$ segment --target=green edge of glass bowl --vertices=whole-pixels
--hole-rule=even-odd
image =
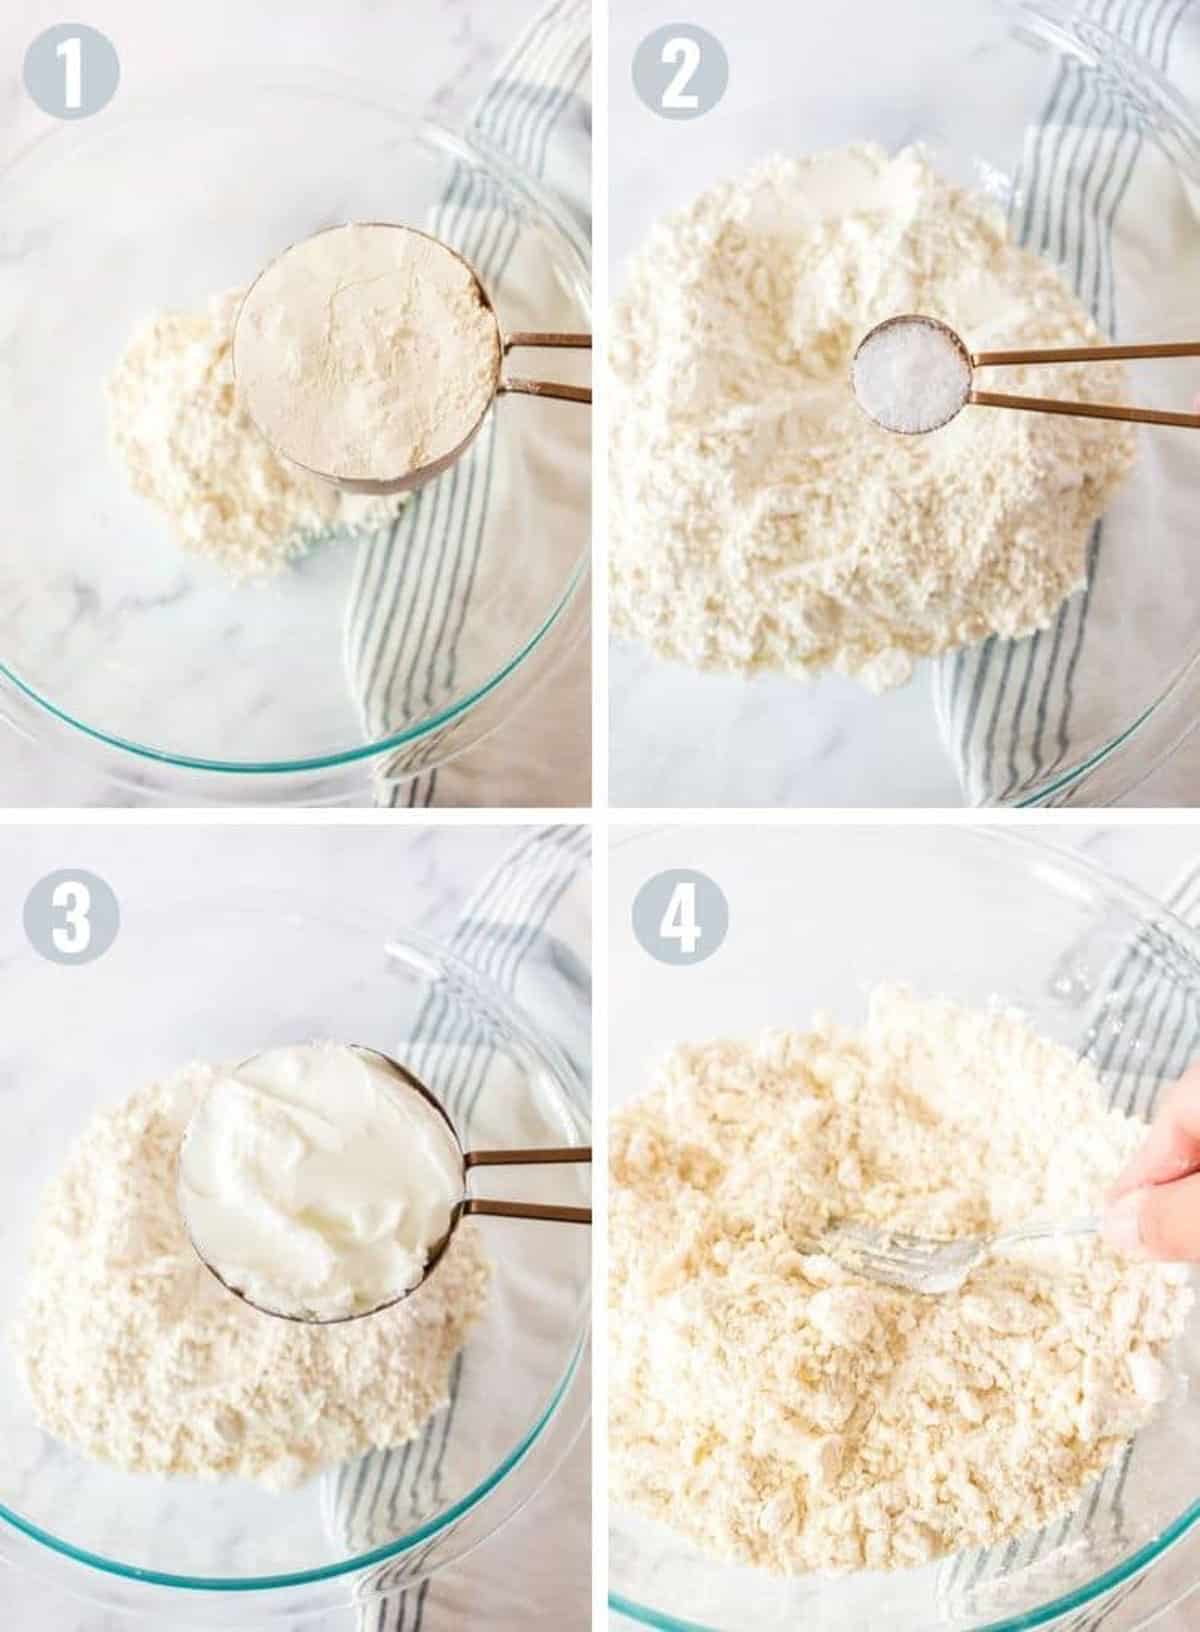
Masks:
[[[49,700],[1,660],[0,675],[45,713],[96,741],[151,761],[185,769],[240,775],[259,775],[310,772],[342,767],[389,752],[431,734],[458,719],[496,690],[537,648],[573,598],[589,568],[589,552],[585,552],[570,573],[562,594],[530,637],[509,660],[473,690],[421,722],[374,741],[343,750],[295,759],[240,762],[185,755],[153,748],[88,724]],[[535,205],[554,222],[587,273],[586,263],[570,233],[565,230],[558,204],[537,179],[522,173],[489,147],[483,156],[501,174],[506,186]],[[427,120],[420,125],[462,158],[477,163],[482,149],[463,136]],[[353,94],[366,104],[394,115],[395,107],[370,87],[340,75],[334,88],[341,94]],[[6,171],[56,135],[50,131],[14,154]],[[327,89],[290,79],[287,86],[313,94],[331,94]]]
[[[1128,1581],[1147,1566],[1153,1563],[1171,1546],[1182,1539],[1200,1518],[1200,1501],[1197,1501],[1156,1539],[1146,1544],[1123,1563],[1106,1572],[1091,1583],[1045,1605],[1005,1620],[983,1623],[974,1632],[1026,1632],[1079,1609]],[[665,1632],[714,1632],[701,1623],[680,1620],[640,1605],[611,1591],[607,1600],[611,1609],[636,1623]]]
[[[1027,1632],[1083,1608],[1127,1582],[1162,1557],[1200,1522],[1200,1499],[1195,1501],[1157,1537],[1088,1584],[1034,1609],[1009,1618],[981,1624],[974,1632]],[[1191,943],[1194,952],[1200,955],[1200,938],[1195,930],[1160,901],[1084,856],[1063,852],[1029,835],[1000,827],[959,829],[972,835],[972,840],[1022,850],[1050,862],[1080,872],[1122,896],[1130,906],[1167,918]],[[609,1609],[633,1622],[663,1632],[720,1632],[699,1622],[683,1620],[645,1606],[610,1590],[607,1599]],[[624,842],[635,842],[640,835],[631,833]],[[1138,721],[1128,731],[1137,730]],[[664,831],[659,826],[649,831]]]
[[[579,561],[572,571],[563,594],[528,640],[510,659],[477,688],[420,723],[373,742],[315,757],[292,760],[249,762],[225,761],[176,754],[163,750],[157,750],[87,724],[45,698],[4,663],[0,661],[0,674],[46,713],[95,740],[152,761],[187,769],[235,774],[281,774],[322,770],[343,766],[382,754],[431,734],[469,711],[500,686],[525,660],[541,642],[570,602],[588,569],[587,559]]]
[[[576,1374],[588,1337],[586,1329],[581,1335],[565,1371],[542,1414],[492,1474],[444,1512],[403,1537],[358,1556],[316,1569],[241,1579],[184,1576],[120,1564],[56,1538],[0,1503],[0,1519],[57,1553],[116,1577],[152,1585],[209,1592],[233,1593],[302,1586],[331,1580],[393,1559],[438,1534],[473,1509],[511,1473],[537,1441],[555,1413]]]

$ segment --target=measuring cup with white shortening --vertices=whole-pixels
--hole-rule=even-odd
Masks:
[[[277,455],[311,475],[319,477],[350,493],[384,496],[414,490],[454,466],[475,440],[497,398],[507,394],[527,395],[579,404],[591,404],[591,387],[509,374],[505,366],[511,354],[520,349],[591,350],[592,338],[588,333],[529,331],[503,332],[490,296],[478,274],[463,255],[432,235],[399,223],[364,222],[329,228],[289,247],[261,272],[244,297],[234,326],[233,367],[240,405]],[[285,287],[295,287],[296,260],[328,247],[322,242],[334,234],[357,234],[362,243],[373,242],[382,254],[393,248],[397,256],[419,257],[430,289],[441,279],[469,281],[483,318],[470,337],[472,371],[482,386],[454,408],[463,410],[447,446],[410,468],[383,472],[365,469],[320,470],[299,451],[293,399],[252,363],[251,343],[273,319],[272,305]],[[350,286],[334,288],[329,297],[330,323],[336,299]]]
[[[265,1314],[315,1324],[330,1324],[374,1314],[410,1296],[438,1268],[463,1218],[473,1215],[532,1221],[542,1226],[592,1223],[590,1207],[484,1198],[470,1193],[470,1175],[478,1169],[591,1163],[591,1146],[467,1151],[440,1100],[406,1066],[377,1050],[355,1044],[315,1043],[269,1049],[218,1075],[189,1122],[180,1151],[178,1191],[184,1225],[199,1258],[225,1288]]]

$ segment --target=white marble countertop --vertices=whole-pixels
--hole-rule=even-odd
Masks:
[[[1028,87],[986,34],[986,7],[972,0],[938,12],[934,43],[914,54],[897,36],[910,13],[883,0],[864,0],[849,14],[834,7],[781,8],[735,0],[696,0],[684,15],[721,39],[730,57],[729,88],[717,109],[694,121],[669,122],[651,114],[635,96],[628,67],[637,45],[651,29],[673,18],[654,0],[621,0],[614,6],[610,58],[611,281],[619,290],[625,262],[659,216],[772,151],[803,151],[871,137],[894,149],[920,136],[936,143],[940,128],[984,132],[1024,102]],[[811,684],[697,674],[621,644],[610,657],[610,795],[614,806],[650,808],[772,806],[959,807],[963,797],[935,726],[927,668],[902,690],[877,699],[851,681],[832,676]],[[1117,802],[1137,805],[1200,804],[1200,741],[1193,740],[1172,765]],[[860,79],[849,69],[822,76],[839,22],[851,15]],[[1126,751],[1135,765],[1151,764],[1149,734]],[[1090,793],[1081,803],[1111,802],[1103,793]]]
[[[310,880],[313,896],[336,904],[394,902],[397,922],[441,940],[451,933],[468,896],[517,841],[522,830],[509,827],[410,829],[306,824],[279,829],[264,826],[40,828],[6,826],[0,830],[0,898],[18,906],[33,881],[62,865],[84,865],[119,886],[128,923],[139,907],[152,908],[162,891],[177,893],[182,855],[193,878],[222,877],[224,889],[236,888],[238,880],[262,889],[289,889],[297,878]],[[522,1582],[528,1602],[546,1605],[548,1625],[579,1632],[590,1617],[590,1458],[586,1432],[542,1491],[497,1536],[454,1566],[455,1590],[480,1605],[495,1601],[495,1589],[506,1583]],[[125,1619],[65,1596],[31,1576],[0,1563],[0,1625],[8,1632],[137,1632],[172,1632],[169,1613]],[[286,1615],[261,1624],[282,1632],[378,1632],[371,1616],[360,1627],[351,1613],[294,1619]],[[517,1618],[480,1616],[480,1624],[521,1632],[533,1623],[525,1609]],[[217,1596],[212,1603],[212,1632],[229,1625]]]

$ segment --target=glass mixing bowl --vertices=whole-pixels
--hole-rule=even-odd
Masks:
[[[1190,208],[1200,179],[1200,128],[1194,111],[1162,73],[1169,49],[1188,57],[1181,0],[1125,7],[1054,0],[956,0],[933,11],[926,0],[900,0],[868,9],[829,3],[805,7],[802,30],[769,6],[751,7],[753,29],[739,0],[712,0],[704,21],[737,55],[724,100],[704,118],[661,126],[659,140],[642,154],[633,149],[646,112],[614,72],[614,123],[625,173],[611,232],[612,282],[621,288],[627,256],[644,242],[654,219],[772,152],[799,154],[870,140],[892,151],[919,141],[950,180],[990,194],[1034,246],[1077,283],[1078,221],[1114,209],[1122,185],[1121,252],[1097,299],[1100,321],[1122,341],[1192,336],[1196,317],[1182,277],[1156,278],[1162,258],[1139,223],[1177,211],[1179,253],[1200,253]],[[1141,428],[1136,473],[1118,499],[1122,540],[1147,553],[1139,576],[1093,598],[1083,635],[1075,596],[1061,631],[990,652],[977,699],[984,719],[997,693],[1025,731],[1014,770],[993,768],[994,803],[1110,802],[1127,792],[1195,726],[1200,675],[1200,584],[1188,562],[1193,519],[1186,486],[1196,458],[1195,431]],[[932,715],[929,663],[906,688],[875,698],[846,678],[829,674],[813,682],[691,673],[621,644],[613,654],[614,764],[627,805],[858,804],[884,806],[942,802],[948,764]],[[1053,189],[1065,202],[1061,226],[1026,221],[1020,167],[1067,63],[1073,71],[1055,108],[1072,129],[1054,158]],[[1187,412],[1196,393],[1197,371],[1187,362],[1129,364],[1132,402]],[[624,0],[615,27],[612,62],[624,63],[661,16],[647,0]],[[1104,118],[1114,104],[1124,131],[1118,150],[1090,163],[1078,131],[1096,109]],[[1047,673],[1071,697],[1066,748],[1053,727],[1035,736],[1037,699]],[[1145,154],[1155,148],[1179,186],[1161,203]],[[1123,43],[1109,26],[1136,17],[1136,44]],[[712,767],[713,744],[721,744],[726,766]],[[656,738],[675,743],[666,762]],[[840,769],[822,762],[837,749]]]
[[[539,467],[564,433],[562,414],[582,416],[565,433],[587,442],[586,414],[566,404],[502,396],[492,409],[491,428],[463,461],[416,496],[398,536],[423,584],[419,597],[371,630],[381,676],[393,671],[384,729],[366,729],[355,692],[370,666],[346,620],[364,535],[332,537],[274,577],[240,584],[173,542],[161,514],[133,493],[109,442],[104,384],[138,324],[158,310],[201,310],[212,295],[247,285],[270,259],[294,241],[347,218],[426,223],[453,178],[466,203],[441,229],[452,246],[472,249],[481,219],[520,247],[488,286],[504,326],[531,328],[529,269],[535,262],[578,317],[563,327],[588,328],[588,266],[551,198],[481,146],[401,116],[382,94],[325,73],[311,82],[247,70],[192,78],[143,98],[130,90],[93,121],[67,122],[21,153],[0,176],[0,403],[8,524],[0,576],[0,709],[19,729],[90,763],[143,798],[181,802],[334,802],[369,785],[371,769],[400,781],[458,754],[497,727],[586,627],[586,537],[573,536],[577,477],[552,508],[536,496]],[[449,529],[444,518],[467,484],[473,496],[469,527]],[[368,605],[377,580],[363,576]]]
[[[609,1079],[615,1103],[639,1091],[652,1061],[678,1040],[755,1034],[763,1028],[805,1024],[817,1008],[860,1025],[867,991],[878,981],[906,981],[916,990],[982,1006],[994,995],[1023,1009],[1040,1032],[1090,1057],[1114,1102],[1145,1116],[1158,1086],[1200,1050],[1200,938],[1148,897],[1075,856],[989,829],[853,826],[756,829],[703,828],[648,832],[614,844],[610,859],[611,1011],[621,1018],[610,1039]],[[954,1556],[919,1571],[787,1579],[711,1561],[674,1536],[624,1511],[614,1512],[610,1545],[612,1603],[617,1612],[644,1625],[690,1632],[793,1632],[798,1626],[828,1632],[979,1632],[1058,1624],[1091,1629],[1101,1608],[1114,1612],[1113,1627],[1139,1627],[1186,1589],[1200,1583],[1200,1317],[1197,1312],[1178,1348],[1178,1365],[1188,1386],[1174,1394],[1117,1469],[1091,1488],[1070,1518],[1012,1545]],[[719,883],[729,903],[728,938],[710,959],[688,968],[657,963],[646,954],[632,931],[630,906],[641,884],[666,868],[697,868]],[[1154,1564],[1173,1546],[1195,1551],[1167,1580]]]
[[[431,943],[396,931],[383,912],[343,912],[312,899],[251,892],[236,899],[190,898],[185,888],[154,912],[130,912],[112,949],[86,967],[66,968],[38,957],[14,927],[0,945],[6,1020],[0,1071],[8,1122],[3,1151],[4,1251],[0,1258],[0,1328],[7,1332],[22,1296],[29,1235],[41,1191],[95,1109],[191,1059],[239,1059],[271,1043],[321,1036],[358,1041],[411,1061],[450,1108],[467,1148],[587,1142],[588,1109],[581,1083],[563,1056],[471,966]],[[500,1528],[551,1475],[587,1420],[587,1392],[577,1381],[590,1315],[590,1230],[492,1219],[481,1236],[494,1270],[485,1316],[463,1350],[468,1373],[494,1368],[504,1378],[486,1420],[441,1413],[432,1420],[442,1458],[439,1480],[418,1477],[386,1517],[377,1508],[354,1548],[346,1545],[331,1473],[283,1495],[240,1481],[165,1480],[125,1473],[85,1459],[39,1430],[32,1417],[6,1343],[0,1343],[0,1557],[114,1609],[169,1614],[170,1624],[260,1626],[270,1618],[372,1601],[446,1567]],[[490,1193],[577,1202],[587,1196],[586,1169],[549,1178],[514,1171]],[[458,1070],[438,1040],[469,1038],[476,1056],[495,1058],[476,1099],[460,1092]],[[383,1478],[377,1455],[348,1467],[350,1476]],[[548,1275],[563,1289],[551,1306],[536,1290]],[[533,1329],[537,1342],[514,1341]]]

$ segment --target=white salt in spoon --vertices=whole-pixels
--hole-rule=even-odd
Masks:
[[[303,1324],[332,1325],[367,1317],[395,1305],[415,1292],[435,1270],[463,1218],[469,1215],[591,1225],[592,1208],[483,1198],[469,1194],[469,1173],[477,1167],[591,1164],[591,1146],[546,1147],[481,1151],[465,1151],[450,1116],[432,1091],[403,1065],[380,1051],[356,1043],[349,1048],[382,1064],[395,1078],[398,1093],[415,1092],[433,1109],[444,1124],[461,1164],[461,1195],[451,1211],[449,1228],[430,1246],[419,1278],[414,1284],[380,1300],[371,1307],[333,1316],[267,1307],[230,1282],[211,1261],[188,1213],[184,1178],[188,1157],[188,1134],[204,1112],[203,1102],[194,1114],[182,1143],[179,1166],[178,1200],[185,1227],[198,1258],[224,1288],[261,1313]],[[243,1066],[261,1057],[255,1054]]]
[[[1200,342],[972,352],[954,330],[937,318],[916,314],[899,314],[873,327],[860,341],[851,364],[853,390],[860,406],[882,428],[902,434],[922,434],[944,427],[968,404],[1038,412],[1200,429],[1200,414],[1187,414],[1111,404],[1066,401],[975,390],[974,370],[991,366],[1200,356]]]
[[[503,394],[523,394],[584,404],[592,403],[592,389],[564,383],[506,375],[503,364],[511,352],[520,348],[591,350],[593,337],[586,333],[521,331],[504,334],[490,297],[474,268],[457,250],[430,234],[403,224],[376,221],[342,224],[325,229],[288,247],[263,269],[247,291],[235,320],[232,352],[235,386],[238,374],[239,340],[245,315],[254,311],[260,287],[288,258],[303,254],[307,246],[328,233],[345,231],[347,227],[374,232],[410,235],[464,269],[473,282],[481,305],[492,321],[486,356],[480,358],[492,371],[491,390],[474,420],[462,426],[460,439],[448,452],[413,469],[397,472],[385,479],[349,474],[335,474],[313,468],[294,455],[282,440],[279,426],[263,422],[254,402],[241,397],[242,407],[276,454],[290,464],[349,493],[383,496],[414,490],[448,470],[465,453],[481,429],[495,400]]]

